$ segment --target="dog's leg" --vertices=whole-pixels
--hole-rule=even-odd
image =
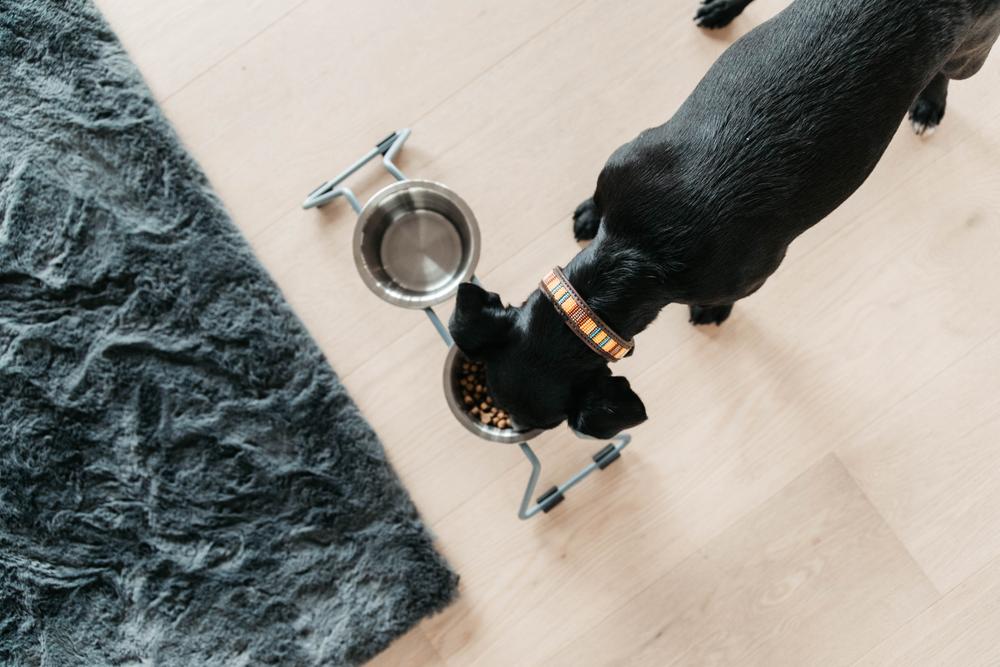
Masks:
[[[930,83],[919,95],[909,110],[909,119],[914,131],[918,135],[930,135],[934,133],[944,116],[949,82],[949,78],[942,73],[938,73]]]
[[[726,305],[690,305],[690,323],[694,325],[707,325],[711,324],[720,325],[730,316],[733,308],[732,304]]]
[[[714,29],[725,27],[734,19],[749,5],[752,0],[703,0],[696,14],[695,21],[699,27]]]
[[[573,227],[575,237],[577,241],[589,241],[596,237],[601,221],[601,213],[593,197],[578,205],[573,215],[574,224]]]

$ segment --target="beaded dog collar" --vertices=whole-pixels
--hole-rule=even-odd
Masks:
[[[556,309],[560,313],[571,330],[575,333],[593,350],[608,360],[613,362],[622,359],[634,349],[634,343],[623,339],[614,333],[587,305],[568,281],[560,268],[556,267],[545,276],[540,284],[540,289],[552,302]]]

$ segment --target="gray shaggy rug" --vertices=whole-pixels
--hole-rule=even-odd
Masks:
[[[94,7],[81,0],[0,0],[0,564],[0,665],[336,665],[363,662],[424,616],[447,605],[456,591],[456,578],[439,555],[370,428],[229,219],[200,171],[178,142],[122,48]]]

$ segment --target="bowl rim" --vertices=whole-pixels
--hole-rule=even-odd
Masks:
[[[474,275],[480,256],[480,244],[481,238],[478,223],[469,205],[456,193],[445,185],[435,181],[415,179],[409,179],[393,183],[377,191],[368,201],[358,215],[352,240],[354,262],[361,279],[371,292],[383,300],[397,306],[414,309],[425,309],[444,302],[454,296],[460,284],[469,281]],[[363,228],[384,199],[398,192],[417,187],[427,189],[443,196],[457,207],[467,222],[469,229],[469,244],[471,257],[465,270],[453,277],[451,287],[439,293],[428,293],[421,297],[400,297],[383,290],[373,274],[368,269],[362,253]]]
[[[512,429],[502,429],[492,426],[486,426],[472,420],[459,403],[455,396],[452,369],[458,356],[465,357],[457,345],[452,345],[445,359],[443,375],[443,385],[446,401],[452,413],[460,423],[469,431],[481,438],[489,441],[504,444],[513,444],[526,442],[542,434],[544,431],[540,429],[534,429],[526,431],[516,431]]]

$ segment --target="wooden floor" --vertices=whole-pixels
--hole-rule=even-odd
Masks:
[[[546,270],[576,253],[568,215],[592,190],[596,175],[613,148],[668,118],[727,44],[783,7],[784,0],[758,0],[728,31],[706,34],[692,27],[690,2],[569,0],[424,0],[417,2],[298,0],[98,0],[191,151],[199,159],[236,221],[381,436],[391,459],[462,581],[460,600],[395,643],[375,665],[998,665],[1000,660],[1000,64],[996,56],[976,78],[953,85],[945,126],[931,139],[919,139],[903,127],[874,175],[848,203],[794,244],[781,270],[720,329],[693,329],[683,307],[669,307],[639,341],[639,353],[615,369],[629,377],[652,415],[620,462],[580,487],[551,515],[521,523],[514,513],[528,470],[517,449],[478,442],[453,420],[438,388],[445,349],[421,313],[396,309],[371,296],[355,273],[350,244],[355,216],[342,201],[315,212],[299,210],[304,195],[396,127],[414,128],[400,165],[408,174],[445,182],[467,199],[481,223],[484,247],[478,276],[507,300],[520,302]],[[577,469],[593,450],[563,429],[538,440],[549,484]],[[365,197],[389,181],[373,166],[354,181]]]

